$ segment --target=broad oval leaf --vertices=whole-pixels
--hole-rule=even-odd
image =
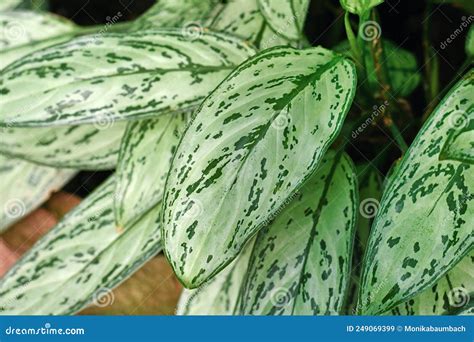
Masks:
[[[1,181],[0,186],[0,232],[26,215],[41,205],[54,192],[58,190],[74,176],[75,172],[68,170],[60,170],[48,167],[41,166],[18,159],[0,155],[0,177]]]
[[[440,160],[454,160],[467,163],[474,164],[474,105],[467,110],[469,111],[464,113],[460,112],[456,114],[458,117],[454,123],[453,129],[449,132],[448,137],[444,145],[440,154]]]
[[[0,70],[16,60],[34,51],[56,44],[70,40],[77,29],[75,25],[65,19],[50,13],[45,12],[25,11],[9,11],[5,12],[0,12]]]
[[[63,168],[72,168],[86,170],[103,170],[115,168],[119,152],[120,142],[126,127],[127,122],[116,122],[105,120],[93,124],[53,127],[17,128],[0,128],[0,153],[28,160],[39,164]]]
[[[248,268],[249,259],[252,252],[255,239],[251,239],[237,258],[216,276],[198,288],[192,290],[188,289],[184,289],[181,295],[177,308],[177,315],[234,315],[238,313],[237,308],[238,301],[242,284]]]
[[[347,11],[354,14],[361,15],[367,12],[372,8],[384,2],[384,0],[340,0],[341,6]]]
[[[342,57],[320,47],[306,50],[299,50],[281,47],[267,50],[245,62],[230,74],[203,103],[182,139],[175,156],[167,182],[164,200],[164,241],[168,258],[178,277],[187,287],[195,288],[214,275],[236,257],[247,240],[262,227],[268,223],[268,218],[273,216],[301,186],[316,168],[329,145],[337,135],[353,98],[356,78],[353,64]]]
[[[113,207],[114,179],[113,176],[72,211],[65,216],[63,220],[41,239],[0,281],[0,314],[14,315],[23,314],[60,315],[73,314],[94,301],[103,300],[113,300],[111,290],[135,271],[145,262],[161,250],[161,240],[159,226],[154,222],[156,212],[147,213],[132,227],[122,232],[118,231],[114,223]]]
[[[171,114],[152,119],[130,122],[128,126],[121,144],[119,162],[117,166],[117,172],[116,193],[114,199],[114,207],[117,225],[124,227],[156,204],[161,201],[166,179],[174,153],[188,121],[188,114]]]
[[[426,289],[408,301],[393,308],[388,314],[397,315],[441,315],[452,314],[460,310],[466,309],[469,303],[471,295],[474,293],[474,275],[472,271],[474,268],[474,253],[472,253],[466,256],[434,285],[430,288]]]
[[[232,34],[250,42],[259,49],[263,49],[281,45],[293,45],[290,41],[276,33],[268,24],[260,9],[258,0],[231,0],[221,7],[217,8],[206,24],[211,29]]]
[[[105,34],[98,37],[86,36],[30,54],[12,64],[0,74],[0,99],[1,103],[0,126],[20,127],[66,125],[124,120],[178,111],[185,111],[198,105],[219,82],[238,64],[253,54],[253,50],[239,40],[225,35],[206,32],[195,39],[190,39],[178,29],[119,34]],[[24,103],[27,99],[32,105],[25,109]]]
[[[456,161],[438,161],[439,154],[458,112],[466,113],[472,110],[474,98],[474,72],[469,72],[450,92],[441,102],[424,125],[400,163],[396,168],[385,190],[373,227],[364,261],[360,298],[360,312],[364,314],[377,314],[387,311],[432,285],[459,261],[473,246],[472,224],[474,215],[474,166]]]
[[[349,284],[354,233],[358,208],[357,181],[352,163],[349,157],[341,153],[329,151],[314,174],[294,197],[291,202],[276,218],[274,222],[261,230],[257,235],[240,301],[240,313],[255,315],[320,315],[337,314],[341,312],[346,291]]]
[[[265,0],[258,0],[259,7],[263,15],[268,23],[276,33],[290,40],[297,40],[301,38],[304,24],[309,4],[309,0],[281,0],[277,1]]]

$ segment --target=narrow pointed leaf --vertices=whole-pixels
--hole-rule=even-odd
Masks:
[[[264,228],[258,233],[250,261],[248,273],[243,289],[240,310],[240,314],[263,315],[320,315],[337,314],[341,312],[344,298],[349,283],[352,251],[358,204],[357,193],[357,181],[351,160],[345,155],[329,151],[314,174],[295,196],[291,203],[278,215],[273,223]]]
[[[252,252],[255,239],[251,239],[237,258],[216,276],[198,288],[192,290],[184,289],[179,301],[177,311],[177,315],[233,315],[238,313],[237,308],[238,300],[243,281],[247,271],[249,259]]]
[[[195,39],[190,39],[179,30],[164,30],[121,34],[105,34],[98,37],[86,36],[33,53],[15,62],[0,74],[0,99],[1,103],[0,126],[21,127],[63,125],[142,118],[177,111],[185,111],[198,105],[207,95],[233,68],[251,55],[253,50],[239,40],[222,34],[206,33]],[[25,109],[24,103],[27,99],[32,105]]]
[[[268,23],[276,33],[290,40],[297,40],[301,38],[304,24],[309,4],[309,0],[282,0],[278,1],[264,0],[258,0],[260,10]]]
[[[354,241],[354,247],[352,261],[351,278],[346,300],[346,304],[345,313],[349,315],[355,315],[357,312],[357,296],[359,289],[362,264],[362,258],[365,252],[370,231],[371,226],[379,205],[380,198],[382,193],[382,180],[378,171],[369,164],[362,164],[357,167],[357,174],[359,186],[359,200],[357,226]]]
[[[471,295],[474,294],[474,275],[472,271],[474,268],[474,253],[468,254],[462,260],[440,279],[436,284],[431,287],[426,289],[408,301],[393,308],[388,314],[395,315],[439,315],[452,314],[460,310],[466,309],[469,304]]]
[[[0,129],[0,153],[28,160],[39,164],[63,168],[72,168],[86,170],[98,170],[115,168],[117,161],[120,143],[126,127],[126,122],[116,122],[105,120],[94,124],[52,127],[18,128],[8,127]]]
[[[0,155],[0,226],[0,232],[12,224],[22,218],[42,204],[54,192],[58,190],[73,177],[75,171],[65,170],[60,170],[41,166],[27,162],[22,160]]]
[[[288,48],[275,48],[264,51],[235,69],[204,102],[186,132],[177,150],[167,182],[164,200],[164,240],[169,260],[177,275],[187,287],[196,288],[233,260],[252,235],[268,223],[268,219],[274,215],[300,187],[316,168],[329,145],[338,134],[352,100],[355,88],[355,73],[353,65],[342,57],[322,48],[299,50]]]
[[[8,11],[4,12],[0,12],[0,70],[16,60],[34,51],[56,44],[70,40],[77,28],[74,24],[65,19],[50,13],[45,12],[25,11]]]
[[[366,12],[370,10],[372,8],[384,2],[384,0],[340,0],[341,6],[347,11],[351,13],[361,15]]]
[[[474,164],[474,104],[468,110],[468,112],[464,113],[460,112],[452,130],[449,134],[440,154],[440,160],[454,160],[467,163]]]
[[[456,119],[458,112],[467,113],[472,110],[474,101],[474,73],[470,72],[458,83],[441,102],[421,129],[411,146],[394,172],[385,190],[372,230],[364,263],[359,303],[360,312],[364,314],[378,314],[387,311],[434,284],[460,260],[469,252],[473,245],[472,224],[474,216],[474,166],[451,160],[439,161],[439,154]]]
[[[147,213],[132,227],[122,232],[118,231],[114,223],[113,206],[114,178],[111,178],[71,212],[33,247],[0,281],[0,314],[14,315],[19,314],[63,315],[75,313],[94,301],[113,300],[112,288],[128,277],[144,263],[162,249],[159,227],[154,221],[156,212]]]
[[[114,205],[116,221],[119,226],[124,226],[161,201],[166,179],[173,156],[188,120],[188,114],[177,115],[171,114],[154,119],[148,119],[129,123],[128,127],[121,145],[120,158],[117,169],[116,195],[114,199]]]

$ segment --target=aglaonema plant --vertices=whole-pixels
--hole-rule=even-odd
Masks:
[[[1,231],[42,204],[51,192],[60,188],[80,170],[114,170],[114,174],[87,197],[31,248],[0,281],[0,314],[75,314],[92,303],[102,294],[112,290],[158,253],[165,254],[177,278],[185,285],[176,314],[224,315],[451,314],[472,314],[474,194],[474,71],[469,67],[473,54],[472,28],[466,41],[467,60],[463,72],[449,90],[441,94],[411,144],[398,126],[397,115],[406,115],[406,98],[424,81],[414,54],[381,37],[376,1],[341,1],[346,39],[329,47],[311,47],[303,31],[310,0],[160,1],[135,21],[103,27],[82,28],[49,13],[25,10],[27,2],[11,0],[0,7],[0,104],[0,121]],[[350,158],[355,139],[379,122],[402,153],[386,173],[376,168],[381,158],[387,158],[385,146],[378,146],[381,157],[356,163]],[[429,83],[430,93],[435,94],[437,88]]]

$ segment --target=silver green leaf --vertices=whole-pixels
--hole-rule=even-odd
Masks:
[[[63,220],[41,239],[0,281],[0,314],[15,315],[21,314],[62,315],[73,314],[91,303],[103,305],[105,301],[111,304],[113,297],[112,289],[129,276],[145,262],[161,250],[161,237],[159,225],[155,222],[156,212],[147,213],[129,229],[121,232],[115,227],[113,211],[114,178],[111,178],[73,210],[65,216]]]
[[[41,166],[18,159],[0,155],[0,177],[1,181],[0,186],[0,232],[38,207],[54,192],[58,190],[73,177],[75,171],[65,170],[60,170]]]
[[[359,186],[359,200],[357,226],[355,235],[350,284],[346,298],[345,313],[349,315],[353,315],[357,313],[357,296],[359,289],[360,278],[362,266],[362,256],[364,255],[372,223],[378,209],[382,191],[382,180],[378,170],[374,168],[371,164],[362,164],[357,166],[357,174]]]
[[[372,229],[364,262],[359,303],[360,313],[372,315],[387,311],[434,284],[461,259],[469,252],[473,245],[472,223],[474,216],[474,166],[456,161],[438,161],[439,154],[455,121],[457,113],[466,113],[472,110],[474,101],[474,73],[472,71],[456,84],[441,102],[423,126],[411,146],[394,172],[384,192]]]
[[[203,29],[202,23],[214,7],[218,5],[218,0],[160,0],[140,17],[131,25],[131,30],[141,30],[155,28],[160,28],[181,27],[185,33],[191,36],[200,35]]]
[[[171,114],[162,116],[156,119],[149,119],[130,122],[121,144],[119,162],[117,168],[116,194],[114,204],[116,223],[120,226],[124,227],[156,204],[161,201],[167,175],[170,168],[173,156],[188,120],[188,114]]]
[[[164,201],[164,241],[168,258],[177,275],[186,287],[195,288],[217,273],[235,258],[249,238],[268,223],[268,218],[273,216],[301,186],[317,167],[326,150],[338,134],[354,95],[356,78],[353,64],[342,57],[320,47],[306,50],[281,47],[266,50],[242,64],[229,75],[203,103],[189,126],[176,152],[166,186]]]
[[[0,74],[0,99],[2,106],[0,117],[0,126],[20,127],[69,125],[143,118],[176,111],[185,111],[198,105],[219,82],[238,64],[253,54],[253,50],[239,40],[226,35],[207,32],[194,39],[190,39],[179,30],[162,30],[158,31],[142,31],[138,33],[110,34],[80,37],[66,43],[35,52],[13,63]],[[25,100],[32,104],[25,109]]]
[[[71,39],[77,28],[73,23],[51,13],[30,11],[8,11],[4,12],[0,12],[0,70],[16,60],[32,52],[49,46],[67,41]]]
[[[280,35],[290,40],[298,40],[301,38],[304,24],[309,4],[309,0],[282,0],[278,1],[264,0],[258,0],[259,7],[263,16],[272,29]]]
[[[452,314],[460,310],[466,309],[471,299],[470,297],[474,292],[474,275],[472,271],[474,268],[474,253],[468,254],[462,260],[440,279],[436,284],[431,287],[426,289],[408,301],[393,308],[388,314],[395,315],[435,315]]]
[[[440,153],[440,160],[454,160],[467,163],[474,164],[474,104],[471,105],[467,112],[459,112],[455,114],[458,118],[454,122],[453,129],[448,133],[448,137]]]
[[[361,15],[367,12],[372,8],[384,2],[384,0],[340,0],[341,6],[347,11],[354,14]]]
[[[263,49],[281,45],[294,45],[288,40],[281,36],[270,27],[262,13],[259,4],[259,0],[230,0],[227,4],[217,7],[206,24],[211,29],[228,33],[242,38],[250,42],[259,49]]]
[[[345,295],[350,279],[351,260],[358,205],[357,182],[352,162],[346,154],[329,151],[314,174],[291,200],[290,204],[275,218],[274,222],[259,231],[248,266],[248,274],[244,283],[239,308],[241,314],[260,315],[326,315],[337,314],[341,312]]]
[[[66,126],[26,128],[0,127],[0,153],[7,155],[24,159],[40,164],[62,168],[72,168],[86,170],[99,170],[115,168],[118,158],[120,142],[126,127],[127,122],[117,122],[102,120],[93,124]],[[29,101],[25,104],[25,108],[33,105]]]
[[[248,268],[248,263],[252,252],[255,239],[251,239],[237,258],[216,276],[198,288],[192,290],[188,289],[184,289],[182,293],[178,304],[177,311],[177,315],[232,315],[237,314],[237,306],[242,284]]]

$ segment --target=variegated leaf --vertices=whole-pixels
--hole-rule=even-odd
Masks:
[[[274,222],[261,230],[257,235],[255,245],[249,263],[249,268],[239,305],[241,314],[262,315],[328,315],[340,313],[350,278],[351,260],[358,205],[357,182],[352,162],[349,157],[340,152],[329,151],[314,174],[294,197],[289,205],[275,218]]]
[[[113,301],[112,288],[128,277],[146,261],[161,250],[161,241],[159,225],[154,222],[156,212],[147,213],[132,227],[122,232],[117,230],[114,221],[113,208],[114,178],[111,178],[64,218],[61,222],[42,238],[0,281],[0,314],[16,315],[21,314],[33,315],[70,314],[77,312],[92,302],[104,305],[104,301]]]
[[[238,64],[253,54],[253,50],[239,40],[225,35],[206,32],[196,39],[190,39],[178,29],[119,34],[105,34],[98,37],[86,36],[30,54],[12,64],[0,74],[0,99],[1,103],[0,126],[22,127],[84,124],[154,116],[165,113],[188,110],[198,105],[217,84]],[[25,109],[25,101],[32,104]]]
[[[383,44],[383,54],[379,63],[386,69],[388,76],[387,81],[390,86],[390,93],[395,97],[402,97],[410,95],[420,83],[421,77],[415,56],[410,52],[390,41],[384,39]],[[366,74],[360,76],[362,86],[370,93],[377,93],[380,87],[374,62],[370,49],[370,45],[364,43],[363,56],[366,70]],[[335,48],[336,51],[343,52],[350,56],[350,47],[348,42],[344,41]]]
[[[251,239],[237,258],[216,276],[198,288],[192,290],[184,289],[179,301],[177,311],[177,315],[233,315],[238,313],[237,308],[238,300],[243,281],[247,271],[249,259],[252,252],[255,239]]]
[[[474,72],[470,71],[450,92],[441,102],[422,128],[392,176],[384,192],[380,207],[373,225],[367,252],[365,256],[359,302],[360,312],[364,314],[377,314],[387,311],[431,286],[468,253],[473,244],[472,224],[474,216],[474,166],[456,161],[438,161],[439,154],[456,117],[459,112],[465,113],[473,108],[474,94]]]
[[[217,8],[206,24],[211,29],[229,33],[237,36],[250,42],[258,48],[263,49],[281,45],[294,45],[271,29],[262,13],[259,6],[258,0],[230,0],[228,3]]]
[[[116,122],[104,120],[94,124],[52,127],[18,128],[0,128],[0,153],[28,160],[40,164],[63,168],[72,168],[86,170],[95,170],[112,169],[116,166],[121,139],[126,127],[127,122]],[[32,106],[32,102],[26,102],[25,107]]]
[[[368,11],[372,8],[384,2],[384,0],[340,0],[341,6],[348,12],[360,15]]]
[[[472,164],[474,164],[474,103],[471,103],[471,107],[467,109],[467,112],[457,112],[458,119],[454,122],[454,126],[449,134],[440,154],[440,160],[454,160]]]
[[[258,0],[260,10],[271,28],[280,35],[290,40],[299,40],[301,37],[309,4],[309,0],[281,0],[277,1],[265,0]]]
[[[119,162],[117,168],[117,177],[114,207],[117,225],[124,227],[137,217],[161,201],[166,180],[173,156],[188,120],[188,114],[171,114],[162,116],[156,119],[152,119],[130,122],[122,141]]]
[[[56,44],[70,40],[75,32],[78,28],[72,23],[63,18],[47,12],[23,11],[8,11],[4,12],[0,12],[0,70],[16,60],[34,51]]]
[[[452,314],[460,310],[466,309],[474,292],[474,275],[472,271],[474,268],[474,253],[473,252],[465,256],[461,261],[440,279],[436,284],[431,287],[426,289],[408,301],[393,308],[388,314],[397,315],[435,315]]]
[[[202,33],[202,23],[214,7],[218,5],[218,0],[160,0],[131,25],[131,30],[141,30],[155,28],[159,28],[182,27],[183,31],[193,37]]]
[[[177,150],[167,182],[164,200],[164,241],[168,258],[177,275],[186,286],[192,288],[199,286],[218,272],[236,257],[247,240],[256,232],[268,223],[268,218],[273,216],[301,186],[316,168],[329,145],[337,135],[353,98],[355,87],[355,72],[353,64],[342,57],[320,47],[306,50],[299,50],[282,47],[266,50],[242,64],[228,76],[203,103],[186,132]]]
[[[0,226],[0,232],[35,209],[48,199],[51,193],[58,190],[73,177],[75,171],[61,170],[41,166],[18,159],[0,155]]]
[[[360,276],[362,265],[362,258],[365,252],[371,226],[379,206],[379,203],[382,192],[382,180],[378,171],[370,164],[362,164],[357,167],[357,172],[359,187],[359,199],[357,227],[355,235],[350,284],[346,299],[346,306],[345,310],[347,315],[354,315],[357,311],[357,294],[359,290]]]

